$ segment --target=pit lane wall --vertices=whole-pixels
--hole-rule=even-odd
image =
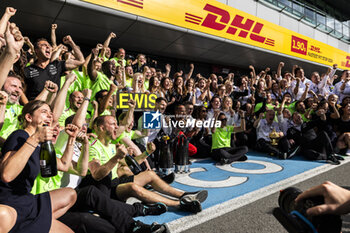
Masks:
[[[80,0],[87,2],[140,16],[197,31],[239,42],[253,46],[280,53],[329,66],[336,64],[342,69],[350,69],[350,54],[337,48],[295,32],[270,22],[224,4],[213,0],[110,0]]]

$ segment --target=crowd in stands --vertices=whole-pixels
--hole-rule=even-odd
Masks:
[[[291,71],[285,71],[283,61],[278,64],[275,73],[268,68],[257,73],[253,65],[249,66],[250,74],[238,77],[232,72],[225,77],[210,73],[206,77],[196,73],[192,63],[188,72],[174,70],[168,63],[163,69],[147,62],[146,55],[140,54],[134,59],[127,57],[125,49],[119,47],[114,54],[108,44],[117,36],[112,32],[102,44],[97,44],[86,58],[70,35],[65,36],[59,45],[55,32],[57,25],[52,25],[50,41],[43,38],[31,42],[10,19],[17,11],[8,6],[0,21],[0,148],[0,232],[166,232],[166,225],[156,223],[149,225],[133,219],[138,216],[163,214],[170,206],[196,214],[202,210],[201,204],[207,197],[207,191],[187,192],[173,188],[166,176],[160,176],[155,171],[157,164],[155,153],[162,145],[159,138],[165,135],[175,138],[183,134],[189,141],[188,150],[191,157],[211,157],[222,165],[245,160],[249,148],[282,159],[289,159],[298,153],[310,160],[322,160],[337,166],[345,155],[350,155],[350,70],[341,71],[341,77],[336,76],[337,65],[319,72],[315,71],[307,78],[302,67],[295,65]],[[152,94],[157,96],[154,111],[160,111],[163,124],[160,129],[143,129],[143,115],[135,111],[135,100],[128,100],[128,111],[122,111],[116,107],[116,96],[117,92]],[[40,143],[51,139],[55,146],[59,175],[44,179],[40,174]],[[212,121],[221,123],[191,127],[173,127],[172,121]],[[133,156],[144,170],[138,174],[134,174],[123,159],[127,154]],[[124,202],[131,196],[142,201],[131,205]]]

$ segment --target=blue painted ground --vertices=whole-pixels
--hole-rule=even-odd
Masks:
[[[256,160],[268,162],[276,164],[282,167],[282,170],[274,173],[262,174],[247,174],[224,171],[216,167],[214,161],[208,159],[195,162],[191,165],[191,168],[196,168],[201,167],[206,169],[208,171],[197,172],[190,175],[191,178],[207,181],[218,181],[227,179],[229,176],[242,177],[248,177],[247,181],[241,184],[234,186],[222,188],[207,188],[209,194],[207,200],[202,205],[203,209],[205,209],[232,199],[280,181],[301,173],[314,168],[324,165],[324,162],[307,161],[301,158],[296,156],[288,160],[282,160],[275,158],[254,151],[248,153],[248,161],[243,163],[231,164],[235,168],[251,170],[263,169],[265,166],[260,164],[248,162],[251,160]],[[153,222],[164,223],[170,222],[179,218],[190,215],[190,213],[184,212],[174,208],[169,208],[168,212],[159,216],[154,216],[138,217],[137,219],[149,224]],[[179,189],[187,191],[198,191],[200,188],[174,182],[172,186]]]

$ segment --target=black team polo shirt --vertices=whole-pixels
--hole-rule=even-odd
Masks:
[[[28,100],[32,100],[36,98],[44,88],[45,84],[46,81],[49,80],[57,84],[60,89],[60,84],[61,78],[66,70],[65,61],[61,61],[55,60],[47,65],[45,69],[43,69],[33,64],[28,67],[24,69],[26,89],[26,93],[25,93],[28,99]]]

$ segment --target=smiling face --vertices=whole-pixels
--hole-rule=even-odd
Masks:
[[[74,111],[77,111],[80,107],[83,102],[84,98],[84,95],[80,92],[78,91],[73,92],[70,96],[69,100],[70,104],[70,108]]]
[[[45,125],[50,126],[52,125],[53,117],[52,112],[50,108],[47,104],[43,104],[42,106],[35,110],[32,114],[28,113],[25,115],[25,119],[28,125],[30,125],[34,127],[41,126]]]
[[[21,81],[18,78],[14,77],[8,77],[3,87],[3,89],[8,95],[8,103],[13,104],[18,103],[20,97],[23,93],[23,89]]]

